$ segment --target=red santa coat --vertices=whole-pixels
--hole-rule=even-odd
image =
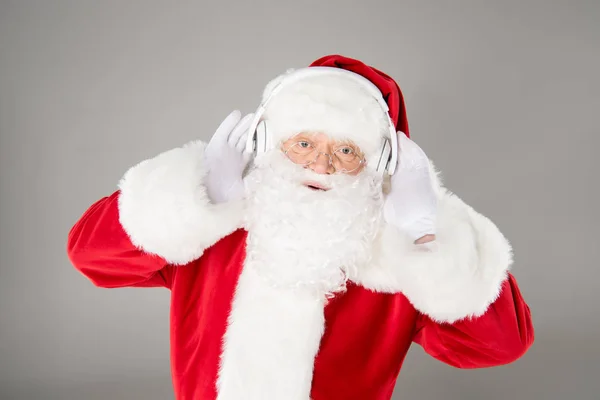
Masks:
[[[311,400],[387,400],[391,398],[395,382],[410,344],[417,343],[431,356],[457,368],[476,368],[496,366],[512,362],[521,356],[533,342],[534,334],[529,308],[522,297],[514,277],[507,272],[512,260],[509,245],[491,222],[440,188],[440,207],[438,238],[442,251],[437,257],[415,252],[391,231],[383,235],[380,255],[373,260],[389,267],[377,268],[349,283],[347,291],[330,300],[324,308],[325,327],[314,362],[309,391]],[[202,167],[203,143],[198,142],[162,154],[133,167],[122,179],[119,190],[93,204],[73,227],[68,237],[68,254],[74,266],[97,286],[107,288],[130,287],[164,287],[171,290],[171,364],[175,395],[178,400],[211,400],[219,398],[217,384],[220,361],[237,284],[244,268],[248,232],[241,226],[242,205],[236,203],[214,206],[209,204],[201,182],[206,172]],[[277,381],[279,372],[278,365],[267,371],[258,371],[261,377]],[[288,399],[299,398],[298,393],[289,393]],[[238,388],[238,398],[243,398],[243,388]],[[393,250],[393,255],[385,255],[387,249]]]

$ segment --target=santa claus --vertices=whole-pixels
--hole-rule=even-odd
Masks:
[[[390,400],[405,355],[413,342],[441,361],[460,368],[490,367],[509,363],[522,356],[534,340],[529,310],[509,269],[512,263],[511,245],[494,224],[442,186],[432,163],[418,145],[410,139],[401,90],[389,76],[357,60],[335,55],[321,58],[306,68],[289,71],[268,84],[258,111],[243,118],[237,110],[225,119],[208,144],[198,140],[141,162],[125,173],[116,191],[92,205],[69,232],[68,255],[76,268],[99,287],[165,287],[171,290],[171,341],[172,375],[177,400]]]

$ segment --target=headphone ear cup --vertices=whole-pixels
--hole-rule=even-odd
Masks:
[[[256,140],[255,138],[256,145],[255,150],[256,154],[260,154],[265,152],[269,149],[267,148],[268,144],[268,136],[267,130],[266,121],[263,120],[258,124],[255,133]]]
[[[384,142],[377,166],[376,171],[381,174],[385,173],[388,169],[389,164],[391,156],[391,146],[389,142],[390,141],[386,139]]]

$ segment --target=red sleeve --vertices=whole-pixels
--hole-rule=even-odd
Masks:
[[[163,258],[145,253],[134,246],[119,221],[118,198],[120,192],[116,191],[112,195],[102,198],[90,207],[75,224],[69,232],[67,244],[67,252],[70,260],[74,266],[96,286],[108,288],[125,287],[163,287],[170,288],[174,269]]]
[[[471,319],[465,319],[452,324],[436,323],[426,316],[421,314],[419,318],[413,340],[420,345],[428,354],[441,361],[458,368],[478,368],[498,366],[510,363],[521,357],[534,342],[534,331],[530,311],[521,294],[514,277],[510,273],[508,278],[503,284],[499,298],[494,302],[482,316]]]

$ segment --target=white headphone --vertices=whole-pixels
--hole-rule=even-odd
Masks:
[[[383,174],[384,173],[391,175],[395,172],[398,154],[397,132],[395,126],[388,113],[389,108],[380,91],[372,82],[360,75],[350,71],[339,68],[331,67],[308,67],[292,71],[284,76],[275,85],[268,97],[262,101],[258,108],[250,125],[248,138],[246,146],[246,152],[256,154],[263,153],[273,148],[272,137],[267,128],[267,121],[262,119],[264,113],[269,102],[282,88],[291,83],[309,77],[321,75],[330,75],[334,74],[347,77],[353,80],[364,87],[375,99],[383,110],[389,123],[389,139],[385,139],[379,158],[376,162],[376,171]]]

